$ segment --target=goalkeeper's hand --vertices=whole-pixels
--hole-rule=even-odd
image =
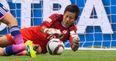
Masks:
[[[75,33],[71,33],[70,38],[71,47],[73,51],[77,51],[79,47],[80,43],[80,40],[79,36]]]
[[[74,40],[74,43],[71,48],[72,48],[73,51],[77,51],[79,47],[79,41],[81,40]]]

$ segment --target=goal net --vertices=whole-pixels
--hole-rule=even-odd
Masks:
[[[79,6],[80,10],[81,11],[78,19],[77,20],[77,24],[78,30],[79,30],[83,30],[81,31],[83,32],[79,31],[78,35],[79,33],[80,41],[80,48],[78,49],[83,50],[116,50],[116,0],[68,0],[72,3],[70,4],[75,4]],[[51,1],[49,0],[48,0],[4,0],[7,2],[1,2],[5,4],[4,5],[8,7],[11,13],[15,16],[18,21],[19,28],[20,27],[28,27],[32,26],[39,25],[42,23],[43,17],[43,13],[44,11],[43,6],[45,1],[49,2],[48,1],[53,2]],[[107,26],[109,25],[105,24],[106,26],[107,27],[102,27],[97,20],[94,19],[98,19],[101,15],[101,17],[105,15],[106,14],[107,16],[106,17],[108,18],[108,22],[107,23],[109,23],[111,27],[110,31],[111,30],[112,32],[111,33],[107,33],[109,30]],[[3,24],[1,24],[0,27],[0,36],[4,35],[5,34],[9,33],[7,26],[6,26]],[[83,14],[86,13],[85,18],[84,18],[85,20],[88,15],[90,20],[91,19],[93,19],[93,23],[92,25],[92,20],[91,21],[87,21],[84,25],[78,27],[78,24],[82,24],[81,21],[82,23],[81,16],[83,20],[82,14]],[[53,10],[57,11],[58,10],[63,6],[60,4],[54,4],[53,6]],[[102,9],[95,8],[99,5],[97,4],[103,4],[103,8],[101,5],[99,8],[100,8],[102,7],[103,11],[104,10],[99,16],[99,11]],[[86,11],[86,6],[87,8],[92,7],[88,5],[88,6],[85,4],[89,3],[91,5],[93,4],[92,9],[91,8],[87,10],[88,12],[91,11],[91,13],[89,16],[88,13]],[[70,49],[70,44],[68,40],[66,43],[65,41],[65,45],[67,49]],[[53,0],[53,1],[54,2],[59,3],[60,0]],[[87,28],[83,28],[85,25],[86,25],[86,27]],[[107,22],[103,22],[102,22],[103,24]],[[61,0],[62,2],[65,0]],[[90,3],[91,1],[94,3]],[[100,21],[104,21],[106,20],[102,20]],[[47,6],[46,8],[48,8]],[[87,26],[86,24],[88,24]],[[0,0],[1,1],[3,0]],[[107,30],[104,30],[105,29]]]

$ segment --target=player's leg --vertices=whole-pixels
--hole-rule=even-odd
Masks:
[[[1,46],[0,49],[0,56],[4,55],[8,55],[7,56],[15,54],[20,52],[21,51],[25,50],[26,48],[24,44],[22,43],[23,44],[11,45],[7,46],[3,48]]]
[[[25,49],[24,51],[22,51],[14,55],[23,56],[28,55],[28,53]]]
[[[0,3],[0,7],[2,11],[0,12],[2,17],[3,18],[0,17],[1,20],[2,18],[2,22],[8,25],[9,29],[10,32],[16,44],[18,44],[23,43],[23,39],[19,28],[18,25],[16,18],[9,12],[7,11],[9,10],[2,8],[5,7],[1,4]]]
[[[18,53],[14,54],[20,56],[28,55],[27,51],[25,50],[23,51],[22,51]],[[1,47],[0,48],[0,56],[2,56],[7,55],[5,53],[5,49]]]
[[[5,34],[5,36],[0,37],[0,47],[4,47],[12,44],[12,42],[10,42],[12,39],[9,34],[8,38]]]
[[[0,56],[3,56],[4,54],[4,50],[1,46],[0,48]]]
[[[11,26],[9,29],[11,33],[12,37],[16,44],[24,43],[23,38],[21,34],[20,29],[19,30],[18,26]]]
[[[33,48],[36,52],[36,54],[41,54],[42,50],[40,46],[37,44],[33,44]],[[24,51],[22,51],[16,54],[17,55],[28,55],[28,53],[25,49]]]
[[[12,55],[20,52],[26,49],[26,47],[24,43],[20,43],[22,44],[18,44],[14,45],[16,44],[10,45],[5,47],[4,50],[5,51],[4,54],[7,55]]]
[[[36,55],[36,53],[33,49],[32,44],[33,46],[32,41],[27,41],[26,44],[23,43],[12,45],[5,47],[5,50],[4,48],[5,53],[3,54],[7,55],[11,55],[19,53],[25,50],[26,50],[29,56],[31,57],[35,57]]]

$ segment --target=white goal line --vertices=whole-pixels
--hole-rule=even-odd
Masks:
[[[116,50],[116,48],[79,48],[79,50]],[[67,50],[71,50],[71,48],[64,48]]]

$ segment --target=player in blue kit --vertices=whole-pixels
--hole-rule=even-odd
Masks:
[[[28,42],[27,44],[24,44],[23,38],[18,27],[18,24],[16,19],[15,18],[9,11],[6,7],[5,8],[1,2],[0,5],[0,22],[4,23],[8,25],[9,29],[10,32],[12,37],[13,37],[13,39],[16,44],[8,46],[4,46],[7,45],[9,45],[9,43],[5,43],[0,41],[0,46],[5,47],[5,54],[7,55],[11,55],[15,53],[17,53],[26,49],[29,49],[28,51],[30,56],[31,56],[31,50],[33,52],[33,49],[31,45],[32,45],[32,42]],[[18,47],[18,46],[22,48],[15,49]],[[4,43],[4,45],[1,45],[1,43]],[[2,39],[1,37],[0,40]],[[27,47],[28,45],[28,48]],[[31,49],[30,48],[31,46]],[[29,50],[30,50],[30,51],[29,52]]]

